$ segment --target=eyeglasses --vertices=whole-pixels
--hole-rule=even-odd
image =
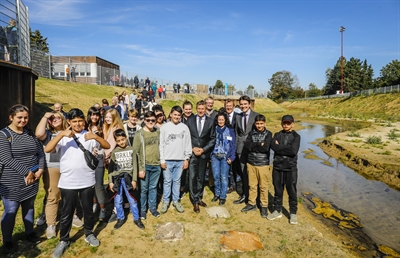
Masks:
[[[151,123],[149,122],[154,123],[157,121],[154,119],[145,119],[145,121]]]

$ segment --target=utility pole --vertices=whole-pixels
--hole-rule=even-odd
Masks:
[[[344,50],[343,41],[343,37],[345,29],[345,27],[341,26],[340,25],[341,41],[341,87],[340,94],[343,94],[344,92],[344,61],[343,48]]]

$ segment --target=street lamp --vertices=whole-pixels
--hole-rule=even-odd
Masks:
[[[340,25],[341,41],[341,88],[340,92],[341,94],[344,93],[344,64],[343,47],[343,32],[345,31],[345,27],[341,26]]]

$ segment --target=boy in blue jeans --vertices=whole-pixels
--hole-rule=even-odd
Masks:
[[[137,188],[137,173],[135,173],[134,168],[136,164],[133,147],[127,145],[127,135],[123,129],[117,129],[114,133],[114,138],[117,144],[116,148],[112,151],[110,163],[108,170],[109,174],[109,184],[111,191],[115,192],[114,203],[117,213],[118,222],[114,225],[114,229],[120,228],[126,221],[123,206],[123,192],[125,192],[126,197],[127,197],[134,220],[134,224],[138,226],[141,230],[145,228],[139,217],[138,209],[138,205],[131,192]]]

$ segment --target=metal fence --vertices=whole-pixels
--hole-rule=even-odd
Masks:
[[[30,43],[29,20],[29,16],[28,9],[21,0],[2,0],[0,3],[0,60],[10,62],[24,66],[29,66],[31,57],[30,52]]]
[[[287,101],[308,100],[316,99],[335,98],[351,97],[360,96],[367,96],[379,94],[395,93],[400,92],[400,85],[391,85],[393,86],[388,86],[377,88],[371,89],[352,92],[342,93],[327,95],[312,97],[305,98],[291,99],[287,99]]]

